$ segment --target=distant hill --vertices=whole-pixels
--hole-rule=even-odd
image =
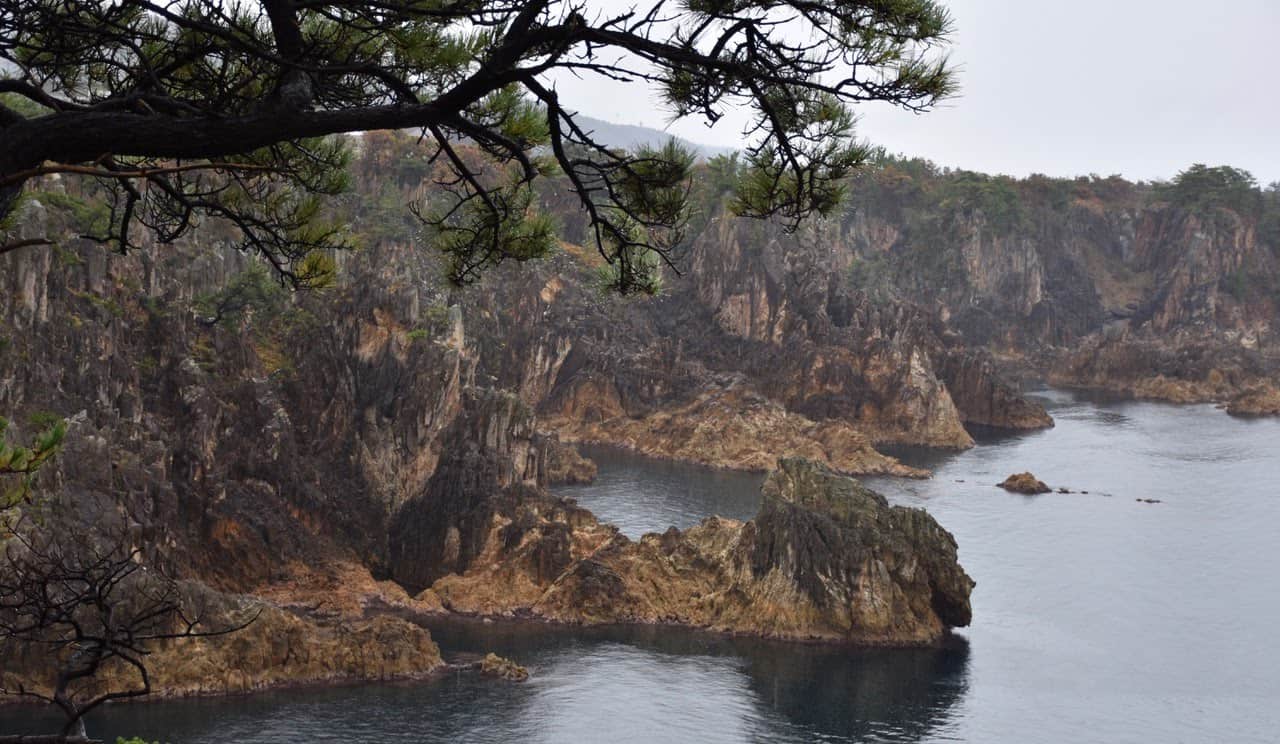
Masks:
[[[576,115],[575,120],[585,130],[592,133],[600,143],[612,147],[631,149],[640,145],[660,146],[674,136],[666,132],[643,126],[613,123],[583,115]],[[680,137],[674,137],[677,141],[703,157],[732,153],[739,148],[708,145],[693,142]]]

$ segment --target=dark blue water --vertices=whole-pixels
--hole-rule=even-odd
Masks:
[[[532,667],[535,675],[522,686],[461,675],[415,685],[284,691],[247,698],[122,705],[93,718],[91,734],[131,733],[174,742],[378,741],[693,742],[785,741],[1152,742],[1272,742],[1280,740],[1280,648],[1272,631],[1280,606],[1280,421],[1234,419],[1211,407],[1094,401],[1054,391],[1043,395],[1059,426],[1022,437],[982,435],[979,448],[957,455],[904,450],[904,459],[937,470],[932,481],[872,480],[893,501],[927,507],[959,540],[961,561],[975,578],[974,623],[938,650],[874,651],[758,642],[656,628],[584,630],[451,622],[432,629],[448,657],[494,649]],[[631,534],[695,523],[710,512],[748,519],[758,506],[758,477],[658,463],[606,451],[592,451],[602,469],[598,484],[564,490]],[[1019,497],[992,486],[1011,472],[1030,469],[1047,482],[1091,493]],[[0,732],[31,721],[32,711],[0,710]]]

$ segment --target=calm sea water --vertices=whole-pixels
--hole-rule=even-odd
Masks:
[[[870,480],[897,503],[925,506],[958,537],[961,561],[978,582],[973,597],[975,622],[939,649],[870,651],[728,639],[667,629],[566,629],[451,622],[432,628],[447,656],[463,657],[492,648],[533,668],[534,676],[522,686],[461,675],[415,685],[284,691],[251,697],[118,706],[92,718],[91,734],[132,734],[174,742],[631,742],[1200,742],[1274,742],[1280,740],[1280,646],[1273,631],[1280,605],[1280,421],[1234,419],[1211,407],[1099,401],[1051,390],[1042,396],[1059,424],[1053,430],[1018,436],[980,435],[980,447],[958,454],[902,450],[900,457],[936,470],[931,481]],[[747,519],[757,510],[759,477],[647,461],[615,452],[593,451],[602,472],[597,484],[564,490],[633,536],[672,525],[687,526],[712,513]],[[1010,473],[1030,469],[1046,482],[1090,494],[1017,496],[992,486]],[[31,710],[0,709],[0,731],[39,728]]]

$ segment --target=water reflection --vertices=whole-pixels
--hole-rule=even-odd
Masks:
[[[700,730],[735,709],[735,721],[720,720],[717,731],[703,733],[704,741],[735,741],[731,734],[745,720],[752,724],[747,734],[785,741],[831,740],[860,741],[875,737],[888,741],[921,741],[945,727],[966,690],[969,647],[964,637],[952,636],[941,647],[914,649],[862,649],[728,637],[684,629],[648,626],[591,628],[537,627],[518,624],[448,621],[429,625],[442,646],[463,658],[491,649],[518,659],[534,658],[537,677],[557,679],[563,674],[579,675],[585,696],[608,698],[612,676],[631,663],[640,663],[644,678],[633,686],[616,690],[624,707],[645,709],[676,731],[689,722]],[[713,684],[718,691],[748,689],[718,702],[724,708],[709,711],[704,699],[712,692],[704,684]],[[686,720],[694,701],[682,699],[684,682],[697,681],[687,692],[703,702],[695,721]],[[578,655],[590,648],[586,664]]]
[[[590,446],[581,448],[584,453],[599,465],[599,474],[594,484],[563,487],[557,490],[562,495],[574,498],[604,521],[618,525],[628,536],[635,538],[647,532],[661,532],[672,526],[684,529],[697,523],[707,516],[716,515],[742,520],[751,519],[758,511],[763,475],[645,459],[616,448]],[[643,487],[637,487],[637,477],[643,478]]]
[[[458,741],[463,742],[608,742],[695,741],[699,742],[922,741],[936,736],[950,724],[967,685],[968,643],[955,636],[942,648],[899,650],[854,649],[731,638],[681,629],[650,627],[577,628],[468,621],[431,622],[433,635],[452,660],[467,660],[491,650],[529,664],[535,675],[522,685],[480,679],[472,673],[454,674],[427,683],[278,691],[248,697],[117,705],[91,717],[90,733],[107,738],[135,735],[171,742],[254,744],[287,741],[382,742]],[[0,730],[29,733],[52,730],[55,721],[25,709],[28,720],[20,721],[16,709],[0,709]]]

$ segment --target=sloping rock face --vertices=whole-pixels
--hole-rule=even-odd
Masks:
[[[933,623],[934,618],[944,626],[966,626],[971,620],[969,596],[974,584],[958,563],[956,541],[923,510],[889,506],[885,498],[848,478],[840,477],[805,460],[783,460],[763,486],[764,504],[755,524],[752,573],[760,578],[776,571],[796,584],[816,604],[826,611],[832,624],[843,624],[846,611],[850,631],[857,634],[891,633]]]
[[[0,411],[14,422],[13,435],[24,440],[52,415],[70,422],[65,447],[41,475],[41,491],[72,504],[103,504],[135,533],[148,563],[203,586],[209,597],[246,595],[265,610],[261,622],[221,643],[157,653],[153,670],[158,695],[242,690],[287,683],[422,676],[440,661],[429,633],[389,617],[370,625],[365,613],[383,603],[414,605],[401,588],[374,580],[387,563],[387,521],[399,503],[423,489],[447,443],[441,436],[458,416],[474,365],[457,317],[451,317],[416,251],[391,244],[352,256],[344,268],[353,284],[290,299],[278,323],[250,317],[235,326],[205,324],[195,309],[198,296],[219,290],[248,266],[244,257],[223,248],[225,236],[212,229],[197,234],[198,243],[150,248],[123,257],[70,238],[56,249],[13,252],[0,259]],[[58,200],[36,193],[27,216],[31,230],[56,235],[73,232],[69,214],[43,206]],[[331,571],[345,574],[338,590],[320,575]]]
[[[957,448],[972,446],[965,422],[1012,428],[1040,428],[1053,423],[1045,412],[1006,382],[986,353],[955,346],[943,325],[907,303],[875,301],[847,284],[853,254],[841,250],[833,223],[816,224],[793,236],[766,224],[720,216],[713,218],[689,250],[683,277],[671,277],[669,291],[656,298],[604,303],[594,285],[594,269],[575,247],[549,264],[496,273],[492,284],[460,293],[460,300],[479,351],[479,370],[499,387],[515,390],[563,440],[618,445],[652,455],[732,468],[767,470],[778,456],[806,456],[850,474],[909,474],[909,470],[874,450],[878,443],[898,443]]]
[[[766,481],[760,515],[746,523],[714,517],[686,531],[673,529],[632,541],[571,504],[548,497],[525,501],[513,512],[496,505],[488,544],[465,571],[440,578],[429,592],[451,611],[479,615],[523,616],[568,623],[670,623],[750,635],[887,645],[910,645],[934,642],[950,627],[967,625],[971,618],[969,596],[974,583],[958,564],[955,539],[922,510],[889,506],[883,497],[811,461],[784,459]]]
[[[536,487],[540,455],[533,445],[533,416],[520,399],[514,395],[488,390],[468,391],[465,410],[448,434],[452,445],[420,495],[404,503],[391,518],[389,563],[391,577],[405,586],[423,588],[447,573],[463,570],[482,552],[488,539],[495,510],[515,508],[526,490]]]

